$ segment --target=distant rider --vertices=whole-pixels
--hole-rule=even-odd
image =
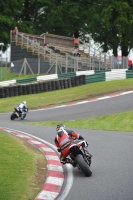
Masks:
[[[61,152],[60,158],[60,162],[64,164],[67,163],[71,163],[74,167],[75,165],[75,164],[73,160],[66,157],[69,155],[69,147],[73,144],[75,144],[74,140],[81,140],[83,141],[82,146],[87,157],[88,156],[90,160],[92,156],[90,153],[89,153],[87,148],[88,144],[81,135],[78,134],[72,130],[67,130],[63,124],[59,124],[59,126],[58,124],[56,128],[57,134],[57,136],[55,138],[55,144],[57,147],[58,152]]]
[[[27,104],[26,106],[26,101],[24,101],[18,105],[16,109],[17,109],[18,113],[21,114],[28,111]]]

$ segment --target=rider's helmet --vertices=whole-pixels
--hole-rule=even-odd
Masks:
[[[58,124],[56,128],[57,133],[61,132],[61,131],[65,130],[65,125],[61,124]]]
[[[21,102],[26,106],[26,101]]]

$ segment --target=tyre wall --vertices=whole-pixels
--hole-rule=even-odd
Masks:
[[[44,81],[36,82],[29,84],[20,84],[12,86],[0,87],[0,98],[6,98],[14,96],[19,96],[23,95],[34,94],[51,91],[65,89],[82,85],[86,84],[86,80],[85,75],[81,75],[79,76],[62,79],[58,79],[49,81]]]

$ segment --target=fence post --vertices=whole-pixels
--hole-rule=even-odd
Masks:
[[[29,36],[27,36],[27,38],[25,39],[27,39],[26,43],[27,47],[27,52],[28,50],[29,38]]]
[[[21,47],[23,47],[23,32],[21,38],[22,42]]]
[[[38,75],[40,75],[40,57],[38,55]]]
[[[101,53],[99,51],[99,60],[98,58],[99,62],[99,69],[100,71],[100,67],[101,57]]]
[[[90,63],[90,70],[92,70],[92,66],[91,61],[92,57],[90,55],[90,61],[89,59]]]
[[[106,51],[104,54],[104,68],[107,69],[106,60]]]
[[[45,39],[46,41],[45,37],[45,33],[44,36],[44,45],[45,43]]]
[[[17,47],[18,34],[18,32],[16,32],[16,41],[15,42]]]
[[[66,53],[66,67],[65,71],[67,74],[68,70],[68,55]]]
[[[114,69],[113,56],[113,54],[110,59],[110,69]]]
[[[1,76],[1,82],[2,80],[2,70],[3,72],[2,68],[3,62],[2,64],[3,60],[3,49],[4,43],[0,43],[1,49],[1,74],[0,72]]]
[[[12,36],[12,29],[10,32],[10,41],[12,42],[13,41]]]
[[[79,57],[77,57],[76,62],[76,71],[78,71],[78,63]]]
[[[56,54],[56,62],[55,71],[56,75],[58,73],[57,70],[57,66],[58,62],[57,53]]]

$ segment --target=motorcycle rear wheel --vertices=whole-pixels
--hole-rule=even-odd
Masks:
[[[86,176],[88,177],[92,175],[92,171],[90,170],[89,166],[84,160],[83,156],[80,154],[78,154],[75,159],[80,168],[85,175]]]

